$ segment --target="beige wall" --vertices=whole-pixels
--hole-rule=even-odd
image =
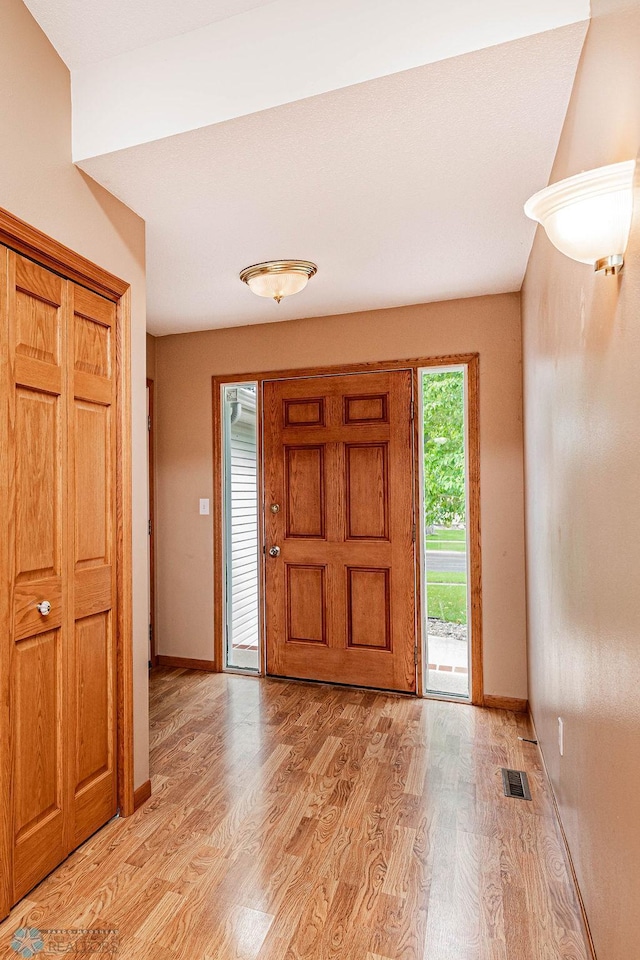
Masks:
[[[599,960],[638,956],[640,931],[640,509],[640,203],[636,200],[635,224],[624,271],[619,279],[601,277],[556,252],[539,229],[526,277],[523,294],[525,386],[530,693],[537,730],[562,813],[590,923]],[[593,16],[551,180],[555,180],[593,167],[635,157],[640,146],[640,5],[593,0]],[[557,717],[565,721],[565,753],[561,759],[557,743]]]
[[[145,351],[145,225],[137,216],[74,167],[71,162],[71,106],[69,72],[20,0],[1,0],[0,15],[0,205],[132,284],[133,509],[134,525],[133,589],[134,601],[135,782],[137,786],[148,778],[148,741],[146,561]]]
[[[151,334],[147,333],[146,336],[146,375],[148,379],[155,380],[156,374],[156,339]]]
[[[478,351],[480,355],[483,585],[486,693],[525,698],[527,694],[525,638],[521,390],[521,337],[519,296],[514,294],[337,316],[156,338],[157,384],[157,538],[158,635],[160,654],[206,659],[213,658],[212,567],[212,518],[198,516],[198,498],[212,496],[212,375],[365,361],[399,359]]]

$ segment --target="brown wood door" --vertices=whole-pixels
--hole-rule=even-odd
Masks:
[[[267,670],[269,674],[411,692],[416,690],[415,646],[416,642],[411,371],[401,371],[268,382],[264,384],[264,434]],[[278,557],[268,554],[272,546],[281,548]]]
[[[116,544],[116,447],[115,304],[71,283],[69,380],[72,406],[69,416],[70,515],[68,553],[70,588],[69,625],[71,646],[70,721],[74,725],[69,737],[75,748],[70,773],[72,780],[72,848],[81,843],[116,813],[116,652],[115,648]]]
[[[13,846],[12,901],[17,901],[67,855],[68,768],[70,747],[66,722],[67,678],[70,670],[68,624],[65,619],[69,589],[65,566],[68,470],[67,461],[67,391],[65,358],[67,342],[67,286],[61,279],[2,248],[3,259],[8,271],[8,445],[6,465],[9,481],[6,517],[10,620],[9,653],[10,697],[11,812]],[[51,612],[39,613],[37,603],[49,602]]]
[[[110,336],[115,306],[1,247],[1,266],[4,375],[1,382],[5,417],[3,465],[8,480],[1,486],[6,540],[0,564],[5,601],[2,661],[7,669],[9,697],[9,750],[12,785],[7,810],[12,845],[9,875],[12,902],[16,902],[116,811],[115,778],[115,655],[112,624],[114,591],[114,373]]]

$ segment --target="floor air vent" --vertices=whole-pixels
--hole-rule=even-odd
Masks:
[[[507,797],[531,800],[531,795],[528,782],[527,774],[522,771],[502,768],[502,776],[505,796]]]

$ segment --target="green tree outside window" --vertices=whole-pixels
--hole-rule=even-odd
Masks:
[[[465,485],[464,416],[464,373],[460,371],[437,373],[423,375],[424,448],[425,522],[428,530],[436,526],[464,525],[466,520]]]

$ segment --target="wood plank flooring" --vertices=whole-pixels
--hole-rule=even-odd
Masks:
[[[112,821],[30,894],[0,927],[0,957],[17,957],[9,943],[16,927],[118,929],[119,957],[133,960],[507,960],[588,960],[578,912],[536,747],[516,740],[529,732],[525,717],[458,704],[405,698],[366,691],[158,668],[151,680],[153,797],[131,819]],[[503,797],[499,767],[511,765],[529,772],[533,803]]]

